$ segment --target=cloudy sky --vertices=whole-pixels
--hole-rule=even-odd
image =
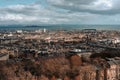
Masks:
[[[120,24],[120,0],[0,0],[0,25],[9,24],[38,24],[36,25],[41,24]]]

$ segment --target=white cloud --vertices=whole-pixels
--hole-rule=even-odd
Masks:
[[[112,2],[111,0],[99,0],[95,2],[94,3],[94,9],[99,10],[108,10],[112,8],[113,7]]]
[[[21,5],[13,5],[5,7],[0,7],[0,24],[18,24],[16,23],[25,24],[103,24],[107,23],[108,24],[112,22],[112,24],[114,24],[119,23],[120,19],[120,7],[118,3],[119,2],[120,2],[119,0],[47,0],[47,7],[45,7],[41,4],[37,4]]]
[[[0,16],[0,20],[4,21],[7,20],[22,20],[23,18],[23,17],[19,15],[7,14],[6,15],[2,15]]]

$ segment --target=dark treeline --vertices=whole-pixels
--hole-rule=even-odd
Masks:
[[[106,49],[108,50],[105,50],[100,53],[95,53],[91,55],[91,58],[101,57],[102,58],[107,58],[105,57],[111,58],[116,57],[120,57],[120,50],[112,50]]]

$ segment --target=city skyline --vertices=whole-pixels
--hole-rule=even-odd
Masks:
[[[116,25],[120,24],[120,11],[119,0],[25,0],[0,0],[0,25],[6,25],[19,24],[24,25],[24,24],[28,25],[29,24],[34,25],[51,24],[103,24],[109,24],[113,25],[118,24]]]

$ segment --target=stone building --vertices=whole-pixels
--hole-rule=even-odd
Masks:
[[[80,70],[79,75],[81,80],[96,80],[96,71],[95,66],[91,65],[85,65],[87,66],[82,66]]]
[[[106,75],[107,79],[108,80],[119,80],[120,78],[120,60],[117,60],[113,58],[109,59],[110,61],[107,62],[108,66],[107,64],[107,68],[106,72],[107,76]]]
[[[1,53],[0,56],[0,61],[8,60],[9,58],[9,54],[5,53]]]

